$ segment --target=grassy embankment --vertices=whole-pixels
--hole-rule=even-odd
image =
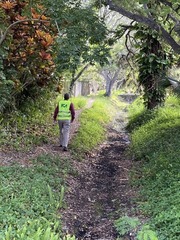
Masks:
[[[12,239],[17,240],[56,240],[62,239],[61,232],[61,222],[58,210],[62,207],[66,207],[63,199],[66,188],[65,181],[66,175],[73,172],[70,160],[59,157],[55,157],[48,155],[43,155],[35,159],[29,167],[25,167],[18,165],[4,166],[0,168],[0,189],[1,193],[0,202],[1,209],[0,222],[0,239],[4,240],[8,240]],[[94,101],[92,108],[85,110],[80,117],[81,125],[77,135],[73,140],[72,147],[81,153],[92,149],[101,141],[105,138],[105,126],[110,120],[114,109],[113,104],[103,98],[99,98]],[[17,114],[16,135],[12,140],[8,136],[8,132],[3,139],[5,146],[9,145],[7,141],[11,141],[11,146],[17,149],[26,144],[30,147],[37,144],[42,144],[42,141],[36,141],[42,133],[45,139],[49,141],[52,129],[48,127],[49,121],[54,105],[46,111],[39,110],[36,106],[29,106],[28,113],[25,117],[22,113]],[[86,103],[86,99],[82,98],[73,99],[76,109],[79,107],[84,107]],[[21,135],[21,131],[27,129],[26,124],[28,124],[29,134]],[[8,125],[8,131],[12,130],[13,132],[13,125]],[[39,135],[34,135],[34,131],[39,131]],[[23,117],[23,121],[17,120]],[[15,139],[19,142],[15,144]],[[69,240],[74,238],[69,236]],[[34,142],[31,136],[33,136]],[[35,130],[33,130],[36,125]],[[40,130],[45,129],[45,131]]]
[[[140,161],[136,174],[134,174],[133,180],[141,189],[139,203],[141,209],[144,214],[150,217],[149,225],[150,225],[152,229],[156,231],[159,240],[176,240],[180,239],[180,190],[180,164],[179,166],[180,158],[180,143],[179,139],[180,135],[180,99],[176,97],[168,97],[165,103],[165,106],[160,108],[153,112],[144,111],[143,105],[139,99],[135,101],[130,108],[129,112],[130,116],[129,129],[131,132],[131,137],[132,141],[130,150],[136,160]]]

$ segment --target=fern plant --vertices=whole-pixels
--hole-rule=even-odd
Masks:
[[[128,232],[134,230],[140,223],[139,219],[138,218],[134,218],[126,216],[124,216],[120,218],[115,221],[115,227],[117,231],[120,236],[125,236],[123,235],[128,234]]]
[[[151,230],[149,225],[144,225],[142,229],[139,231],[137,236],[137,240],[158,240],[158,239],[155,232]]]

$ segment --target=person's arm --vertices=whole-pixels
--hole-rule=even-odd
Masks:
[[[53,118],[55,122],[59,111],[59,107],[57,106],[54,112],[54,115]]]
[[[71,103],[70,106],[71,118],[71,122],[73,122],[75,118],[75,111],[73,103]]]

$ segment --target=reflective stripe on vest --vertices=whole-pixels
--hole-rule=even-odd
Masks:
[[[70,106],[71,102],[67,100],[61,100],[59,103],[58,108],[59,106],[59,110],[57,119],[60,120],[71,120],[71,113],[69,109],[70,109]]]

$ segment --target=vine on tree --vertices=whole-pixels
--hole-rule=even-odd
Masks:
[[[137,31],[135,34],[135,38],[139,40],[137,46],[139,52],[136,57],[139,69],[139,75],[138,79],[139,83],[143,88],[144,92],[143,96],[145,105],[148,109],[153,109],[164,102],[165,97],[166,93],[164,83],[164,75],[165,77],[170,66],[170,61],[167,53],[163,48],[159,41],[157,32],[146,27],[140,26],[139,28],[137,25]]]

